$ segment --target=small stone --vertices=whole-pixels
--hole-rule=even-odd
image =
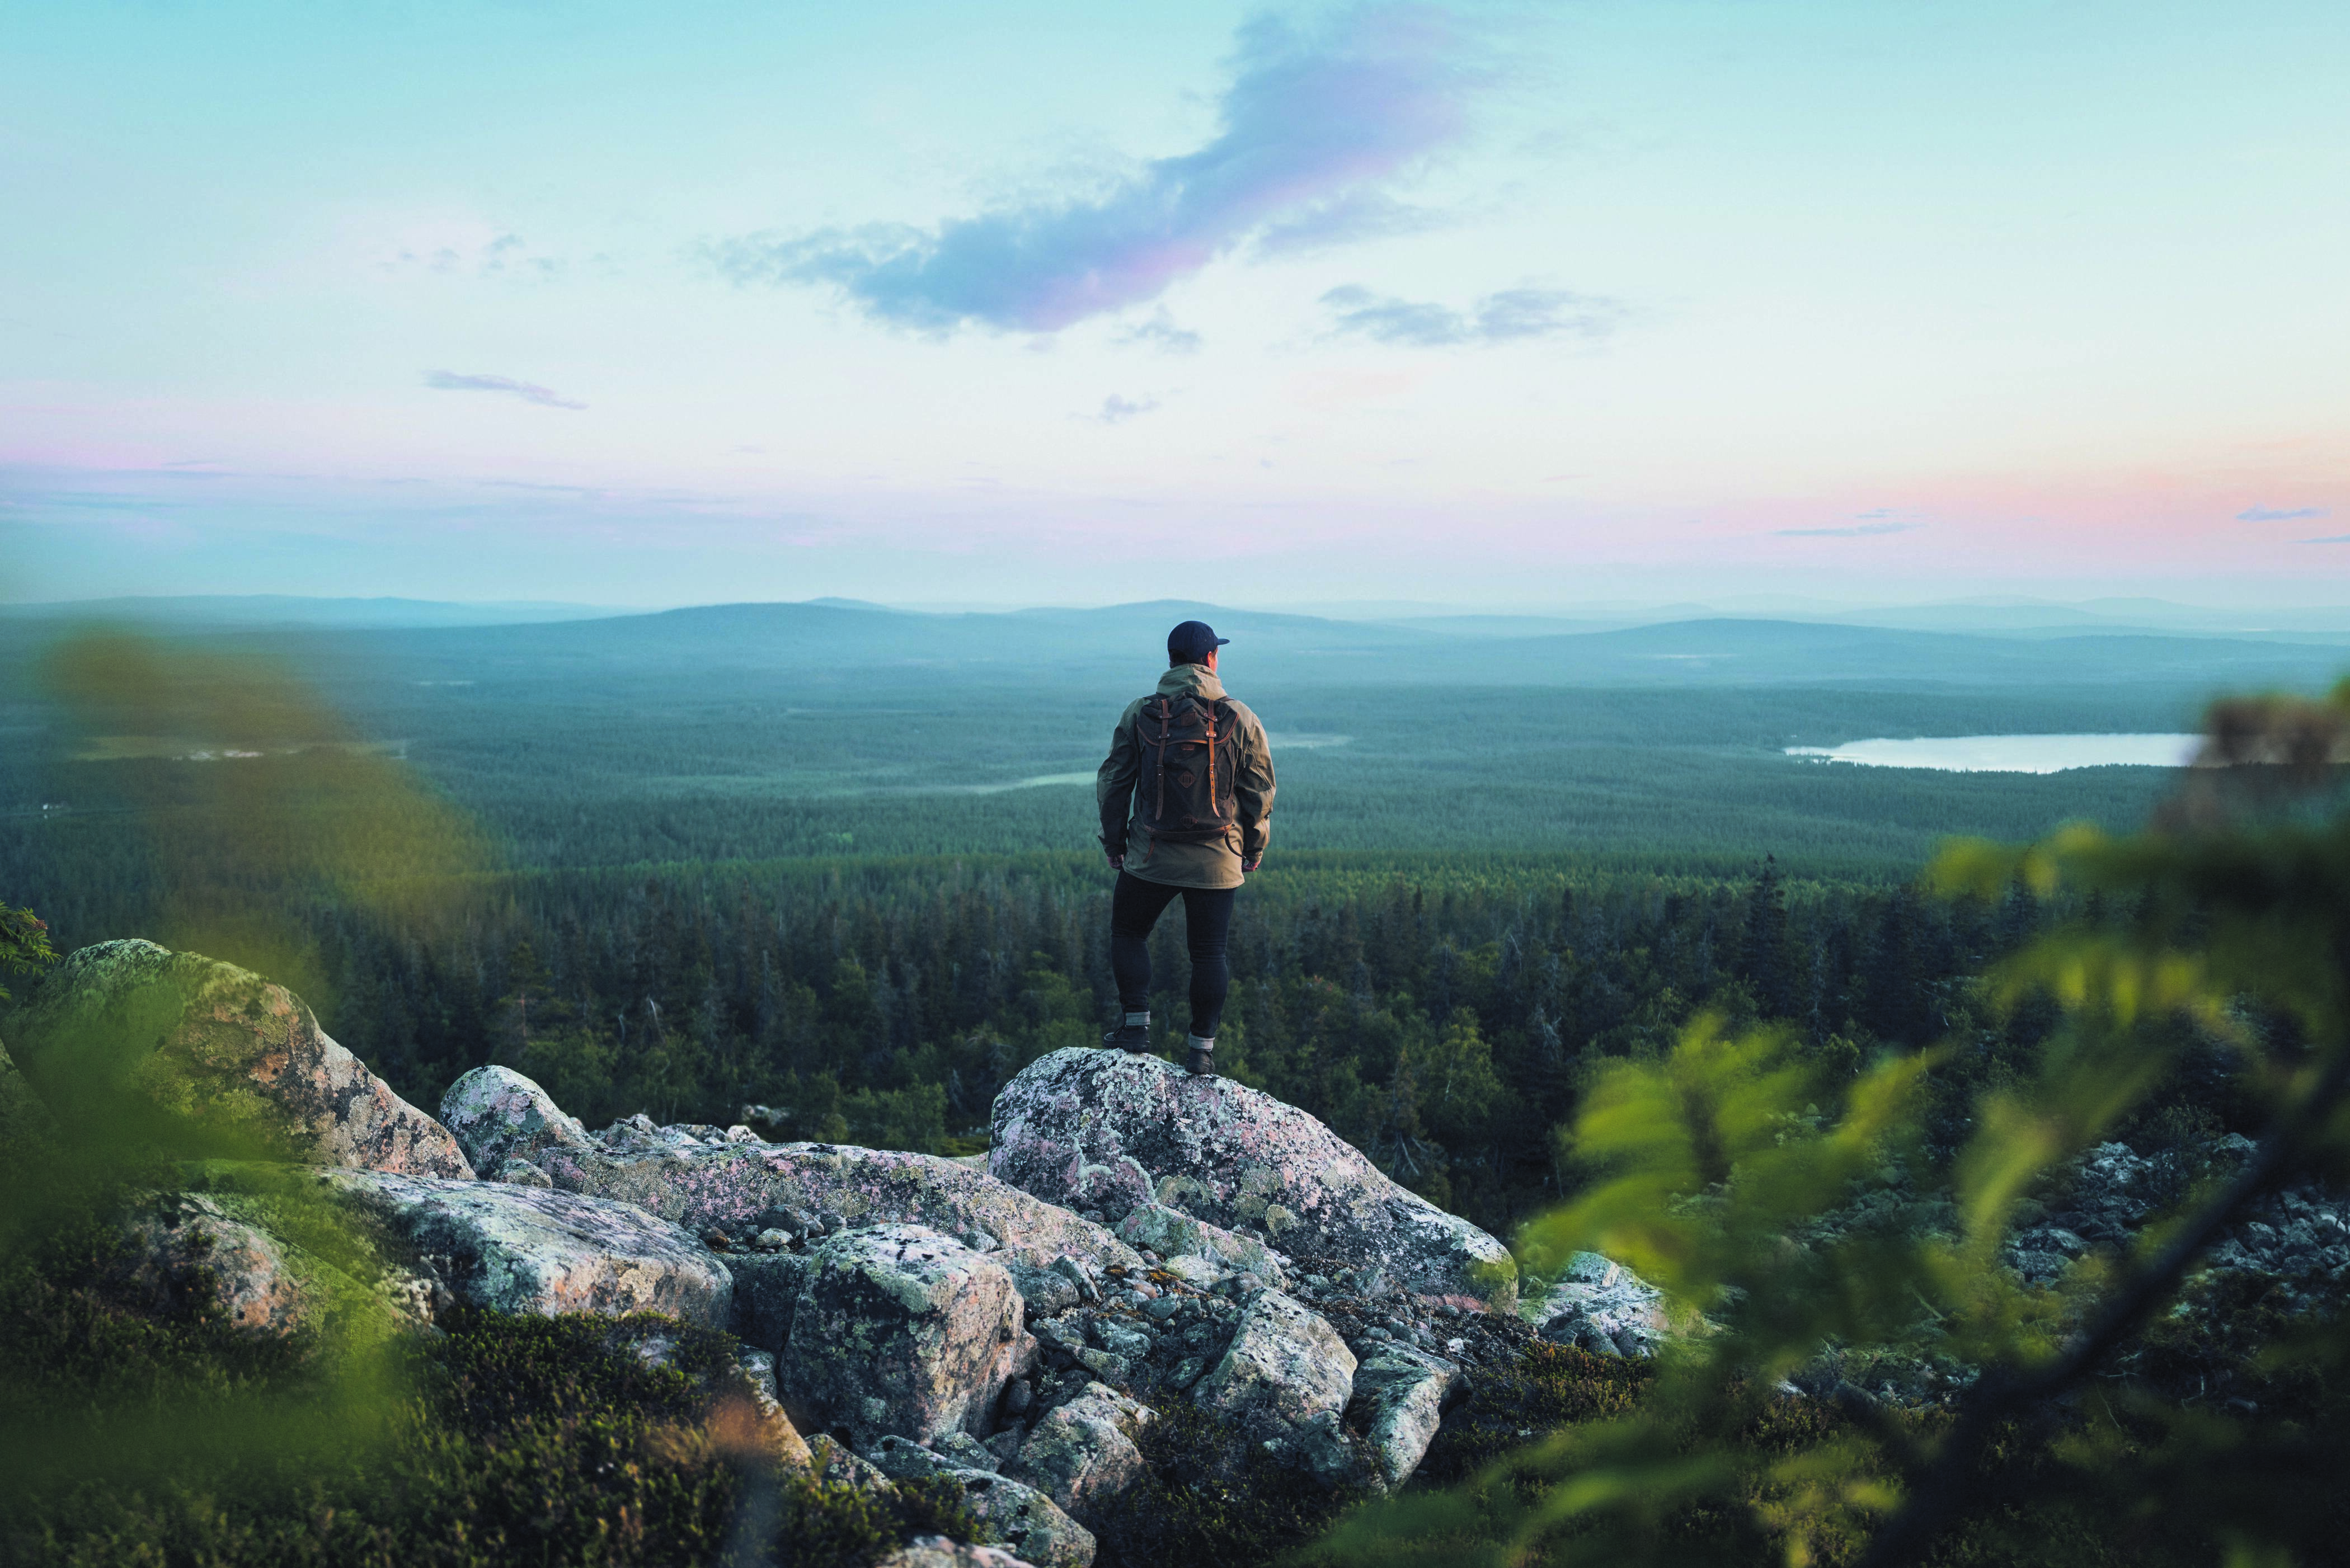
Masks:
[[[509,1157],[496,1168],[493,1179],[505,1184],[549,1189],[553,1188],[552,1179],[542,1168],[522,1158]]]

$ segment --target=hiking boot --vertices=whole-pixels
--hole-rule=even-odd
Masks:
[[[1147,1054],[1149,1050],[1149,1031],[1147,1025],[1134,1024],[1124,1024],[1105,1033],[1102,1039],[1103,1049],[1119,1049],[1131,1054]]]
[[[1193,1044],[1188,1051],[1185,1065],[1189,1073],[1197,1075],[1215,1075],[1213,1047]]]

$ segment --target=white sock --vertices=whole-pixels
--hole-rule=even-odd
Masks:
[[[1187,1044],[1192,1049],[1207,1052],[1212,1052],[1215,1039],[1211,1036],[1203,1038],[1195,1034],[1189,1034],[1187,1038]]]
[[[1139,1012],[1128,1012],[1124,1013],[1124,1027],[1148,1027],[1150,1021],[1150,1013],[1147,1010]]]

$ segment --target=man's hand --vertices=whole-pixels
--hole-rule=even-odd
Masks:
[[[1263,862],[1263,855],[1251,857],[1244,857],[1242,863],[1242,868],[1244,873],[1253,873],[1261,868]]]
[[[1125,857],[1124,854],[1113,853],[1105,852],[1108,865],[1113,870],[1122,870]]]

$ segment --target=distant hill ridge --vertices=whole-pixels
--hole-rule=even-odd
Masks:
[[[1843,621],[1721,615],[1593,628],[1546,618],[1480,617],[1461,627],[1408,619],[1355,621],[1170,599],[1088,608],[1039,607],[1014,611],[912,611],[853,600],[740,602],[629,614],[575,606],[462,606],[399,599],[311,600],[260,596],[235,598],[93,601],[80,606],[15,607],[6,618],[36,636],[62,621],[104,619],[106,606],[166,607],[146,623],[177,634],[215,629],[245,639],[300,639],[306,659],[346,657],[379,673],[398,670],[413,680],[469,679],[546,667],[638,674],[778,668],[889,672],[916,678],[1014,672],[1027,685],[1129,683],[1157,662],[1167,628],[1183,618],[1205,618],[1232,641],[1229,667],[1236,685],[1729,686],[1804,684],[1957,688],[2157,680],[2189,688],[2329,682],[2350,651],[2321,633],[2238,636],[2097,624],[2021,630],[1888,628]],[[525,619],[490,618],[521,609]]]

